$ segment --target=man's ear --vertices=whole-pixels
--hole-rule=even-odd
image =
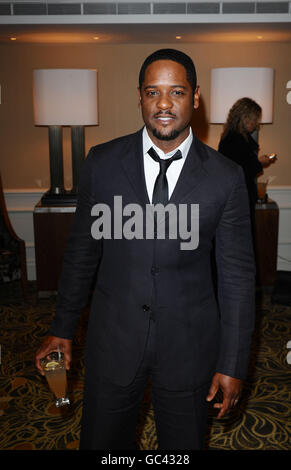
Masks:
[[[199,107],[200,93],[200,88],[201,87],[197,86],[194,93],[194,109],[197,109]]]
[[[142,103],[141,91],[139,87],[138,86],[137,90],[139,102],[138,103],[138,107],[140,107]]]

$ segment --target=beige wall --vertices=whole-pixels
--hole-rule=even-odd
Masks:
[[[33,120],[32,89],[32,80],[33,68],[97,68],[99,76],[99,113],[100,125],[96,127],[86,128],[86,153],[91,146],[139,129],[142,124],[137,97],[137,82],[139,69],[146,55],[161,47],[177,47],[177,45],[164,44],[148,45],[141,44],[131,45],[52,45],[14,44],[0,45],[0,81],[2,92],[2,102],[0,106],[0,156],[3,184],[6,189],[45,188],[49,187],[48,128],[35,127]],[[291,185],[291,105],[287,105],[286,96],[287,92],[286,85],[291,78],[291,43],[247,43],[243,44],[215,43],[179,44],[179,48],[189,54],[193,58],[196,65],[202,97],[201,106],[194,116],[194,128],[200,138],[212,147],[217,148],[222,125],[208,125],[209,113],[210,71],[212,67],[235,66],[259,66],[274,67],[275,73],[274,123],[262,126],[260,134],[261,152],[278,152],[279,161],[266,171],[266,175],[276,176],[273,185]],[[65,183],[68,189],[71,185],[70,129],[64,128],[64,149]]]

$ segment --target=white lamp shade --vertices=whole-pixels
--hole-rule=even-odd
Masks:
[[[222,123],[226,122],[228,113],[233,104],[239,99],[245,97],[251,98],[259,104],[262,108],[262,123],[271,123],[273,114],[273,86],[274,72],[272,68],[256,67],[258,68],[235,67],[237,68],[216,68],[211,70],[211,86],[210,109],[210,123]]]
[[[97,95],[97,71],[89,69],[40,69],[34,71],[33,75],[34,83],[33,92],[34,100],[34,119],[36,125],[61,125],[65,126],[80,125],[85,126],[98,124]]]

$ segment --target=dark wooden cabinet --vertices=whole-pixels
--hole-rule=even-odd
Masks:
[[[272,287],[275,281],[277,268],[278,236],[279,214],[279,209],[277,203],[269,198],[265,203],[256,203],[255,220],[255,247],[257,271],[257,285],[263,287]]]
[[[33,217],[34,225],[35,248],[37,291],[39,296],[44,295],[53,291],[57,291],[58,280],[61,272],[63,258],[66,242],[73,220],[76,207],[72,206],[63,207],[53,206],[47,207],[38,203],[35,207]]]

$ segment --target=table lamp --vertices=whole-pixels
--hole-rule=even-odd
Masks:
[[[260,67],[235,67],[231,68],[216,68],[211,70],[210,123],[225,123],[227,119],[228,113],[233,104],[239,99],[245,97],[251,98],[261,106],[262,110],[262,116],[261,123],[271,123],[273,116],[273,89],[274,71],[272,68]]]
[[[84,126],[98,125],[97,92],[97,71],[90,69],[39,69],[33,71],[33,89],[34,121],[36,126],[48,126],[49,130],[50,185],[50,189],[44,194],[41,201],[43,205],[72,205],[76,203],[80,170],[85,157],[84,134]],[[62,132],[62,126],[71,126],[73,188],[69,191],[64,188],[63,161]]]

